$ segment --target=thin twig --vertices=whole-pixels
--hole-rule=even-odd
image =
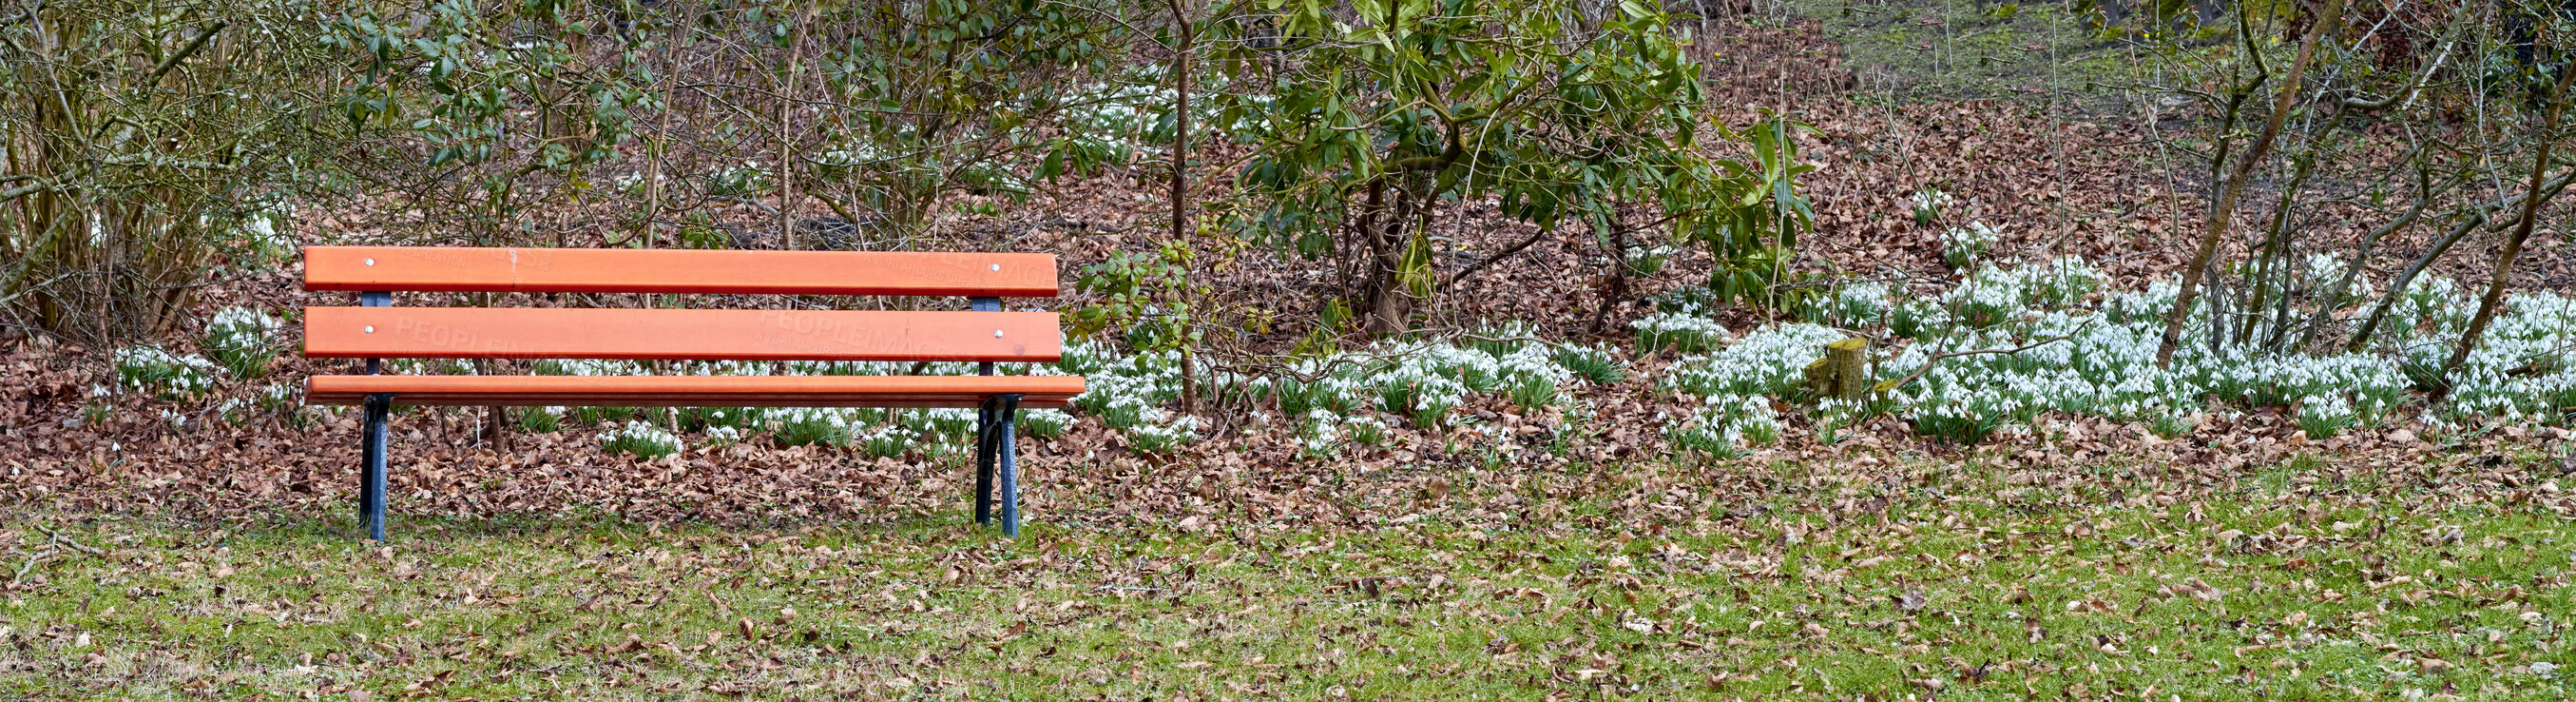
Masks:
[[[1485,258],[1453,274],[1438,287],[1445,291],[1474,273],[1523,251],[1536,243],[1549,232],[1545,229],[1540,229],[1525,239]]]
[[[19,583],[24,582],[25,578],[39,562],[54,555],[55,551],[48,549],[31,554],[27,560],[17,572],[10,582],[13,587]]]
[[[199,51],[213,35],[229,26],[229,21],[219,21],[200,33],[188,44],[179,51],[163,61],[144,83],[154,83],[174,69],[183,61]]]
[[[108,554],[101,550],[75,541],[40,524],[32,526],[37,530],[45,534],[54,542],[85,554],[102,558],[109,558]]]

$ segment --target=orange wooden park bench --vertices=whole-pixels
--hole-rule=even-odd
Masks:
[[[1082,377],[995,374],[997,362],[1054,362],[1061,356],[1061,329],[1055,312],[1002,312],[1001,298],[1057,296],[1057,272],[1052,254],[316,246],[305,249],[305,290],[358,292],[359,307],[307,307],[304,326],[307,357],[364,359],[363,374],[315,375],[307,380],[306,404],[364,407],[360,515],[373,539],[385,539],[388,413],[395,404],[474,406],[765,407],[978,407],[976,521],[991,524],[997,486],[1002,530],[1016,538],[1019,520],[1014,418],[1018,408],[1062,408],[1085,389]],[[558,376],[386,375],[386,358],[978,362],[977,376]],[[967,297],[969,311],[866,311],[767,309],[498,308],[394,307],[394,292],[757,294]]]

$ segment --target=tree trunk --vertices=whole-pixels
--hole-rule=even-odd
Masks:
[[[2471,232],[2487,223],[2495,210],[2517,205],[2521,200],[2506,199],[2478,205],[2469,217],[2457,224],[2446,234],[2438,239],[2394,279],[2362,326],[2355,330],[2346,344],[2347,351],[2359,351],[2365,346],[2401,294],[2421,272]],[[2576,173],[2553,179],[2535,193],[2542,202],[2576,182]]]
[[[1395,190],[1394,213],[1379,223],[1379,229],[1371,234],[1377,270],[1366,298],[1370,311],[1366,329],[1373,336],[1385,336],[1402,332],[1407,328],[1414,301],[1406,279],[1411,255],[1416,247],[1413,239],[1420,235],[1409,226],[1419,207],[1410,187],[1399,185]]]
[[[1178,30],[1178,42],[1174,49],[1176,94],[1174,139],[1171,147],[1169,193],[1171,211],[1170,238],[1176,244],[1188,246],[1190,206],[1187,195],[1187,157],[1191,127],[1190,101],[1191,95],[1191,53],[1194,49],[1194,30],[1180,0],[1168,0],[1168,6]],[[1195,359],[1195,344],[1186,342],[1180,351],[1182,390],[1181,402],[1184,413],[1195,415],[1198,409],[1198,388]],[[1182,297],[1182,308],[1186,310],[1190,288],[1185,278],[1179,293]]]
[[[796,205],[794,154],[792,148],[797,142],[792,136],[792,111],[801,88],[801,62],[807,29],[817,4],[807,4],[789,31],[790,53],[777,113],[777,130],[778,148],[775,180],[780,196],[777,216],[782,250],[797,249],[794,213]]]
[[[2505,241],[2480,304],[2452,355],[2434,378],[2431,400],[2438,402],[2446,398],[2450,392],[2449,376],[2466,361],[2499,308],[2503,294],[2509,285],[2512,268],[2525,242],[2535,228],[2536,216],[2553,148],[2558,138],[2558,124],[2566,102],[2565,95],[2571,79],[2576,79],[2576,70],[2561,69],[2560,78],[2553,90],[2550,108],[2537,134],[2539,141],[2521,212],[2515,228]]]
[[[2313,160],[2293,158],[2299,161],[2287,186],[2283,190],[2274,210],[2271,225],[2264,239],[2244,322],[2236,338],[2250,341],[2255,338],[2262,323],[2262,311],[2275,305],[2276,292],[2279,312],[2285,319],[2291,296],[2290,278],[2296,269],[2288,265],[2290,229],[2289,225],[2298,204],[2296,197],[2313,171]]]
[[[2169,367],[2171,358],[2177,347],[2192,304],[2196,301],[2219,243],[2229,228],[2235,208],[2252,173],[2266,155],[2296,103],[2303,75],[2310,65],[2322,37],[2333,32],[2340,24],[2344,0],[2329,0],[2319,20],[2310,27],[2291,68],[2277,92],[2274,106],[2263,130],[2250,145],[2221,187],[2220,195],[2212,208],[2207,228],[2183,272],[2182,286],[2158,348],[2157,362],[2160,367]],[[2224,321],[2212,319],[2214,325]]]
[[[1628,266],[1625,254],[1627,247],[1625,220],[1619,216],[1619,206],[1614,202],[1606,223],[1611,233],[1607,252],[1610,259],[1611,278],[1600,288],[1601,295],[1590,332],[1597,337],[1607,331],[1609,321],[1617,306],[1626,300],[1629,293]]]

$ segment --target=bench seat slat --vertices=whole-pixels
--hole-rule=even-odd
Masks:
[[[1055,362],[1062,354],[1058,314],[1047,312],[942,312],[708,309],[308,307],[305,319],[306,356],[324,358],[567,358],[647,360],[833,360]]]
[[[1079,376],[587,376],[317,375],[307,379],[306,405],[358,405],[369,394],[394,393],[396,405],[435,405],[705,407],[975,407],[988,395],[1008,393],[1026,394],[1022,407],[1063,408],[1085,388]]]
[[[857,295],[1051,297],[1058,295],[1057,265],[1053,254],[997,253],[405,247],[312,246],[305,249],[305,290],[329,291],[528,292]]]

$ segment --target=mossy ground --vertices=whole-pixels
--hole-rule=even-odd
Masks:
[[[2123,112],[2121,88],[2142,81],[2141,66],[2152,72],[2156,51],[2191,51],[2207,42],[2204,36],[2163,37],[2164,42],[2121,29],[2104,30],[2100,13],[2075,7],[2073,3],[1949,0],[1942,2],[1875,2],[1864,0],[1790,0],[1787,7],[1822,24],[1817,35],[1841,45],[1867,97],[1931,100],[1988,99],[2066,103],[2091,112]]]
[[[2308,456],[2241,473],[2218,485],[2141,465],[2039,473],[1975,460],[1939,464],[1743,465],[1774,477],[1769,494],[1740,499],[1673,486],[1651,507],[1674,518],[1645,525],[1607,518],[1625,490],[1568,488],[1570,509],[1514,525],[1434,510],[1355,527],[1310,523],[1050,523],[1042,513],[1024,538],[1010,542],[959,517],[784,529],[641,526],[587,517],[447,521],[398,515],[390,544],[352,540],[347,518],[289,515],[254,525],[25,511],[0,520],[9,583],[0,610],[0,697],[43,699],[659,699],[745,696],[766,699],[1240,699],[1831,698],[2328,699],[2452,694],[2493,699],[2566,699],[2576,688],[2567,633],[2576,529],[2535,495],[2557,495],[2559,456],[2537,450],[2501,460],[2529,468],[2525,492],[2472,500]],[[1467,487],[1460,500],[1509,503],[1495,488]]]

